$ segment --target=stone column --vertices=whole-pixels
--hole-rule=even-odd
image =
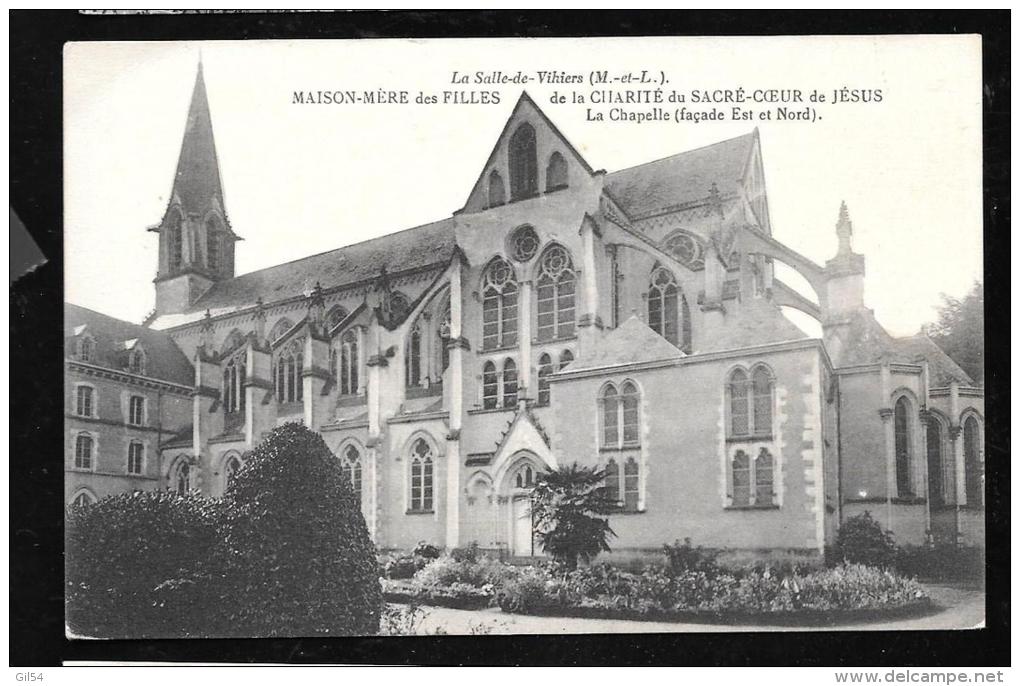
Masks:
[[[896,492],[895,465],[895,445],[894,424],[893,420],[894,410],[888,407],[884,407],[878,410],[883,423],[883,428],[885,437],[886,455],[886,528],[892,531],[893,517],[892,500]]]
[[[586,215],[579,230],[582,240],[582,265],[579,270],[581,286],[580,292],[581,298],[579,310],[581,314],[577,321],[579,354],[588,349],[593,345],[598,332],[602,327],[602,322],[599,315],[598,288],[595,255],[595,238],[601,234],[598,226],[590,216]]]
[[[466,359],[465,351],[470,349],[467,339],[463,335],[463,265],[459,253],[450,269],[450,305],[451,311],[449,349],[449,388],[445,390],[449,404],[449,431],[446,437],[446,545],[451,548],[459,545],[461,465],[460,437],[463,420],[464,379]],[[530,346],[530,327],[519,329],[521,336],[527,334]]]
[[[519,403],[533,398],[531,392],[532,386],[531,382],[532,374],[531,369],[532,347],[532,305],[533,283],[530,279],[520,281],[518,329],[520,357],[519,364],[518,395]]]

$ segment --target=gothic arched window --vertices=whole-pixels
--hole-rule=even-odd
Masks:
[[[210,270],[218,270],[220,266],[221,253],[220,236],[216,222],[211,218],[206,224],[206,257],[207,265]]]
[[[528,262],[537,252],[540,244],[540,240],[534,228],[528,225],[516,228],[510,237],[509,246],[509,251],[512,258],[519,262]]]
[[[984,467],[981,457],[980,428],[977,420],[972,416],[964,420],[963,429],[966,505],[980,507],[984,507]]]
[[[559,360],[559,369],[561,370],[574,360],[573,353],[568,349],[562,351]]]
[[[689,354],[692,350],[692,326],[690,309],[685,294],[681,293],[680,299],[681,307],[681,343],[680,347],[682,351]]]
[[[944,485],[946,481],[943,466],[943,453],[942,448],[943,434],[941,422],[932,415],[927,421],[926,430],[926,445],[928,477],[928,493],[930,504],[935,507],[944,505],[947,499],[948,492]]]
[[[537,337],[541,341],[573,336],[575,323],[575,303],[576,279],[570,256],[562,246],[552,245],[543,253],[539,263],[539,273],[537,279]]]
[[[276,322],[270,331],[268,338],[269,343],[273,343],[282,337],[282,336],[293,328],[293,325],[288,318],[282,318]]]
[[[746,506],[750,505],[751,480],[750,469],[750,460],[748,455],[742,450],[738,450],[735,454],[732,461],[732,504],[735,506]]]
[[[544,353],[539,357],[538,366],[538,394],[537,403],[541,406],[548,405],[550,402],[551,393],[549,377],[554,371],[552,360],[548,353]]]
[[[88,506],[96,502],[96,498],[88,490],[82,490],[71,501],[70,506],[76,508],[80,508]]]
[[[502,405],[505,408],[514,408],[517,404],[518,384],[517,369],[516,364],[513,359],[508,358],[503,362],[502,377],[503,392],[502,395],[503,400]]]
[[[357,448],[353,445],[348,445],[343,451],[342,455],[341,466],[343,471],[352,487],[352,491],[360,506],[362,499],[362,465],[361,456]]]
[[[434,454],[428,442],[424,438],[419,438],[412,444],[410,460],[410,505],[409,510],[415,512],[431,512],[433,508],[434,493],[433,488]]]
[[[299,402],[303,400],[303,384],[302,380],[303,364],[303,348],[304,342],[301,338],[290,343],[279,355],[276,361],[276,375],[277,383],[276,394],[279,401],[285,403]]]
[[[488,207],[496,207],[505,204],[506,200],[504,184],[502,177],[496,170],[492,170],[489,176],[488,183]]]
[[[732,372],[728,385],[730,412],[730,435],[737,436],[742,436],[750,433],[750,425],[748,408],[749,388],[747,373],[742,369],[737,369]]]
[[[75,469],[81,469],[88,470],[92,469],[94,441],[91,435],[84,433],[79,433],[76,438],[75,445]]]
[[[340,395],[349,395],[357,393],[359,389],[359,359],[358,336],[356,329],[349,329],[340,337],[339,348],[339,368],[337,381]]]
[[[761,448],[759,453],[755,460],[754,471],[755,493],[755,504],[760,506],[771,505],[773,502],[774,480],[773,457],[765,448]]]
[[[894,431],[896,480],[897,492],[900,497],[914,496],[911,475],[912,452],[911,447],[911,430],[912,424],[910,416],[910,404],[906,397],[900,397],[897,401],[894,408]]]
[[[420,385],[422,380],[422,324],[420,319],[416,321],[409,334],[405,359],[405,371],[406,385],[409,387],[415,387]]]
[[[635,384],[628,381],[621,387],[621,407],[622,445],[633,446],[640,444],[640,395]]]
[[[224,463],[224,492],[230,491],[236,479],[237,474],[243,465],[239,457],[235,455],[231,455]]]
[[[144,351],[141,347],[136,347],[131,352],[129,356],[129,371],[132,373],[142,375],[146,374],[146,355]]]
[[[182,220],[179,213],[173,212],[169,219],[168,234],[168,264],[170,271],[176,271],[180,269],[183,261],[183,247]]]
[[[679,291],[674,275],[667,269],[660,267],[653,271],[647,297],[648,321],[650,328],[674,345],[679,345],[678,334],[678,295]]]
[[[755,435],[771,435],[772,431],[772,380],[770,372],[764,367],[759,366],[754,369],[752,376],[753,412],[753,425],[752,430]]]
[[[499,381],[495,364],[491,361],[487,361],[483,367],[483,408],[488,409],[493,409],[497,407],[499,394]]]
[[[619,443],[619,419],[620,407],[619,396],[616,389],[612,384],[608,384],[603,390],[600,400],[601,406],[603,447],[617,447]]]
[[[345,319],[347,318],[348,314],[347,310],[343,307],[338,305],[330,309],[325,318],[327,329],[332,329]]]
[[[449,365],[449,344],[451,336],[451,309],[448,303],[445,309],[444,313],[437,330],[440,364],[440,373],[445,372]]]
[[[501,258],[496,258],[489,265],[483,278],[482,294],[483,298],[483,348],[488,349],[516,345],[518,326],[518,287],[513,268]]]
[[[538,191],[537,157],[535,129],[527,123],[522,123],[510,138],[508,152],[510,176],[510,195],[512,201],[523,199],[536,195]]]
[[[548,192],[568,187],[568,174],[567,165],[562,155],[558,152],[553,152],[549,159],[546,174],[546,191]]]
[[[239,355],[234,357],[227,362],[223,371],[223,390],[222,394],[224,411],[228,414],[242,412],[245,407],[245,400],[244,383],[246,372],[243,357]]]
[[[178,462],[173,474],[171,481],[171,486],[178,494],[185,494],[191,489],[190,474],[190,465],[186,458],[181,457]]]
[[[535,473],[533,468],[530,464],[526,464],[518,469],[514,478],[514,484],[516,488],[521,489],[532,488],[535,484]]]
[[[618,504],[620,501],[620,472],[617,464],[614,459],[609,459],[604,472],[604,479],[606,491],[606,498],[612,503]]]

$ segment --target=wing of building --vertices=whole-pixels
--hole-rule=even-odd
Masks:
[[[235,235],[224,208],[209,108],[199,71],[170,200],[160,225],[155,311],[146,323],[169,338],[194,366],[191,418],[172,439],[160,441],[159,485],[221,495],[249,449],[276,425],[297,420],[321,433],[355,484],[371,534],[381,548],[411,547],[421,540],[452,547],[474,542],[518,557],[535,553],[526,499],[537,473],[575,462],[602,467],[620,508],[613,518],[616,556],[639,555],[681,537],[712,547],[797,550],[820,555],[845,517],[869,509],[904,542],[982,540],[983,395],[962,370],[926,337],[895,339],[885,332],[863,301],[864,257],[852,250],[852,224],[846,207],[834,208],[836,257],[820,266],[773,238],[758,131],[612,173],[594,169],[526,94],[521,95],[459,211],[420,226],[248,274],[234,275]],[[809,338],[782,314],[783,306],[802,310],[822,322],[823,337]],[[803,274],[814,295],[807,298],[774,277],[776,260]]]

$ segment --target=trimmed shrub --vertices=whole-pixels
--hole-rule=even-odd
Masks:
[[[844,563],[854,563],[883,568],[893,567],[896,559],[896,548],[892,534],[882,529],[881,525],[871,516],[870,512],[866,511],[861,514],[846,519],[841,525],[838,532],[835,546],[837,559]]]
[[[410,579],[420,570],[429,564],[432,560],[422,557],[408,554],[406,555],[388,556],[382,564],[382,572],[384,577],[388,579]]]
[[[319,435],[296,423],[289,423],[277,428],[249,454],[228,496],[224,535],[230,559],[231,596],[220,609],[229,612],[230,635],[258,637],[377,634],[382,601],[375,547],[370,540],[358,501],[339,463]]]
[[[690,572],[701,572],[710,576],[719,573],[719,568],[716,562],[719,552],[706,550],[701,546],[693,547],[690,538],[685,538],[682,544],[677,540],[673,545],[663,544],[663,552],[666,558],[666,571],[674,576]]]
[[[189,637],[206,635],[214,616],[220,611],[221,577],[217,523],[221,504],[195,496],[160,491],[114,495],[89,506],[68,508],[66,527],[66,620],[71,630],[78,635],[109,638]]]

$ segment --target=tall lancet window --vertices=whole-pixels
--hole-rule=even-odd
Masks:
[[[513,201],[527,198],[536,195],[538,191],[538,183],[536,141],[535,131],[533,127],[526,123],[522,123],[516,130],[509,142],[509,158],[511,197]]]
[[[540,259],[537,281],[537,335],[539,340],[543,341],[572,336],[574,334],[576,281],[575,274],[570,256],[562,246],[553,245],[545,250]]]
[[[518,326],[518,286],[513,269],[504,259],[496,258],[489,265],[483,279],[483,348],[488,349],[516,345]]]
[[[678,334],[678,289],[674,275],[667,269],[660,267],[653,271],[647,299],[648,315],[648,323],[650,328],[674,345],[679,345]]]
[[[214,271],[219,269],[221,260],[221,252],[220,237],[217,226],[214,220],[210,219],[206,225],[206,255],[207,265],[209,269]]]
[[[176,271],[180,269],[183,261],[183,245],[182,222],[180,214],[174,211],[169,218],[168,233],[167,237],[169,256],[169,270]]]

